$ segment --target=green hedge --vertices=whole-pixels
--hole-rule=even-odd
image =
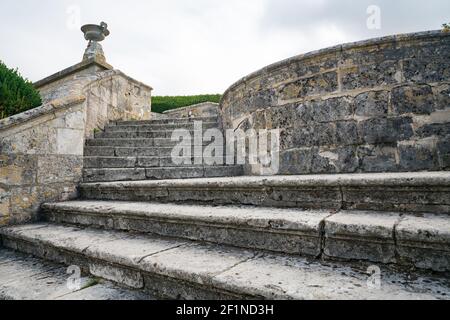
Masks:
[[[41,98],[38,91],[33,86],[31,82],[21,77],[17,70],[9,69],[4,63],[0,61],[0,119],[2,119],[17,114],[36,107],[42,104]]]
[[[214,102],[218,103],[221,98],[221,94],[204,94],[206,95],[182,96],[158,96],[152,97],[152,112],[161,113],[165,111],[192,105],[205,102]]]

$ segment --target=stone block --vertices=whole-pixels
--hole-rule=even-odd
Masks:
[[[37,156],[31,155],[4,154],[5,155],[0,155],[0,184],[7,186],[19,186],[32,185],[36,183],[37,160]]]
[[[432,140],[421,140],[423,141],[414,142],[410,144],[399,145],[398,149],[399,155],[399,168],[404,171],[409,171],[428,170],[430,171],[439,170],[439,164],[436,149]]]
[[[325,239],[324,254],[328,257],[355,260],[366,260],[375,262],[390,263],[395,262],[395,240],[393,234],[395,225],[400,219],[400,215],[395,213],[359,212],[347,212],[343,211],[325,219]]]
[[[284,151],[280,152],[280,168],[279,173],[283,175],[302,174],[309,173],[311,172],[312,156],[312,149],[308,148],[302,149],[296,149]]]
[[[337,73],[333,71],[334,72],[328,72],[316,75],[308,78],[304,78],[283,86],[280,89],[280,98],[283,100],[287,100],[296,99],[313,95],[328,93],[331,93],[337,91],[338,87]]]
[[[328,148],[324,147],[319,149],[315,149],[313,154],[311,168],[311,173],[348,173],[355,172],[358,167],[358,159],[356,153],[356,147],[349,146],[347,147],[342,147]]]
[[[361,121],[358,124],[358,132],[363,143],[373,144],[384,143],[395,143],[398,141],[407,140],[413,136],[412,123],[412,119],[408,117],[397,117],[395,118],[377,118]]]
[[[416,216],[405,216],[400,222],[396,228],[395,233],[397,241],[397,251],[400,259],[403,264],[410,264],[418,268],[431,269],[437,271],[450,271],[450,221],[448,215],[440,215],[424,214]]]
[[[348,68],[342,70],[342,85],[344,90],[351,90],[365,88],[371,88],[398,83],[398,75],[400,71],[397,61],[384,61],[374,64],[361,65]]]
[[[433,88],[433,91],[436,97],[436,108],[437,110],[441,110],[446,109],[450,107],[450,85],[446,84],[439,86]]]
[[[433,93],[431,87],[427,85],[420,86],[413,86],[415,87],[407,86],[397,87],[392,90],[392,113],[395,115],[400,115],[413,113],[416,114],[428,114],[432,113],[435,109],[435,105]]]
[[[47,155],[38,157],[37,174],[37,184],[44,184],[64,182],[70,182],[77,183],[81,180],[83,165],[83,157],[74,155]]]
[[[362,172],[387,172],[394,171],[398,170],[397,155],[397,148],[387,145],[365,145],[363,146],[359,146],[357,150],[358,157],[360,160],[360,168]]]
[[[310,108],[310,112],[312,120],[316,122],[331,122],[335,121],[346,120],[352,117],[353,113],[353,100],[349,97],[341,97],[337,98],[332,98],[324,100],[315,100],[308,103],[307,101],[306,105]]]
[[[342,146],[355,145],[360,143],[360,139],[358,134],[357,125],[356,121],[340,121],[336,122],[336,144]]]
[[[363,117],[384,117],[388,115],[388,111],[389,91],[372,91],[359,94],[355,99],[355,115]]]
[[[56,140],[57,148],[57,153],[63,155],[67,154],[68,155],[83,155],[84,139],[84,132],[83,130],[64,128],[57,128],[57,136]]]
[[[450,64],[449,59],[443,59],[435,58],[431,59],[428,57],[426,58],[408,59],[403,62],[403,66],[404,74],[406,81],[409,81],[421,83],[431,83],[443,81],[448,81],[450,78]]]
[[[450,169],[450,135],[443,137],[439,139],[436,146],[441,169],[448,170]]]

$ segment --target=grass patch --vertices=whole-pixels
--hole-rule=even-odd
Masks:
[[[165,111],[184,107],[196,104],[206,102],[214,102],[219,103],[221,96],[220,94],[203,94],[205,95],[182,96],[158,96],[152,97],[152,112],[161,113]]]

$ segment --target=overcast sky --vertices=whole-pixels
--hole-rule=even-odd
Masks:
[[[0,0],[0,59],[10,67],[18,67],[23,76],[35,81],[81,61],[86,43],[79,28],[81,24],[104,21],[108,23],[111,34],[102,44],[109,63],[133,77],[152,86],[156,95],[166,95],[220,93],[240,78],[269,64],[299,54],[337,44],[391,34],[440,29],[443,22],[450,22],[450,0],[444,0],[270,0],[95,0]],[[380,7],[381,29],[368,28],[367,19],[378,15],[372,11],[369,15],[366,10],[372,5]]]

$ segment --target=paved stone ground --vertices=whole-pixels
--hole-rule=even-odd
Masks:
[[[81,288],[71,290],[67,285],[67,281],[70,275],[67,272],[67,267],[39,259],[34,257],[9,250],[4,248],[0,248],[0,300],[149,300],[151,297],[140,292],[123,288],[110,282],[89,276],[85,276],[81,278]]]

